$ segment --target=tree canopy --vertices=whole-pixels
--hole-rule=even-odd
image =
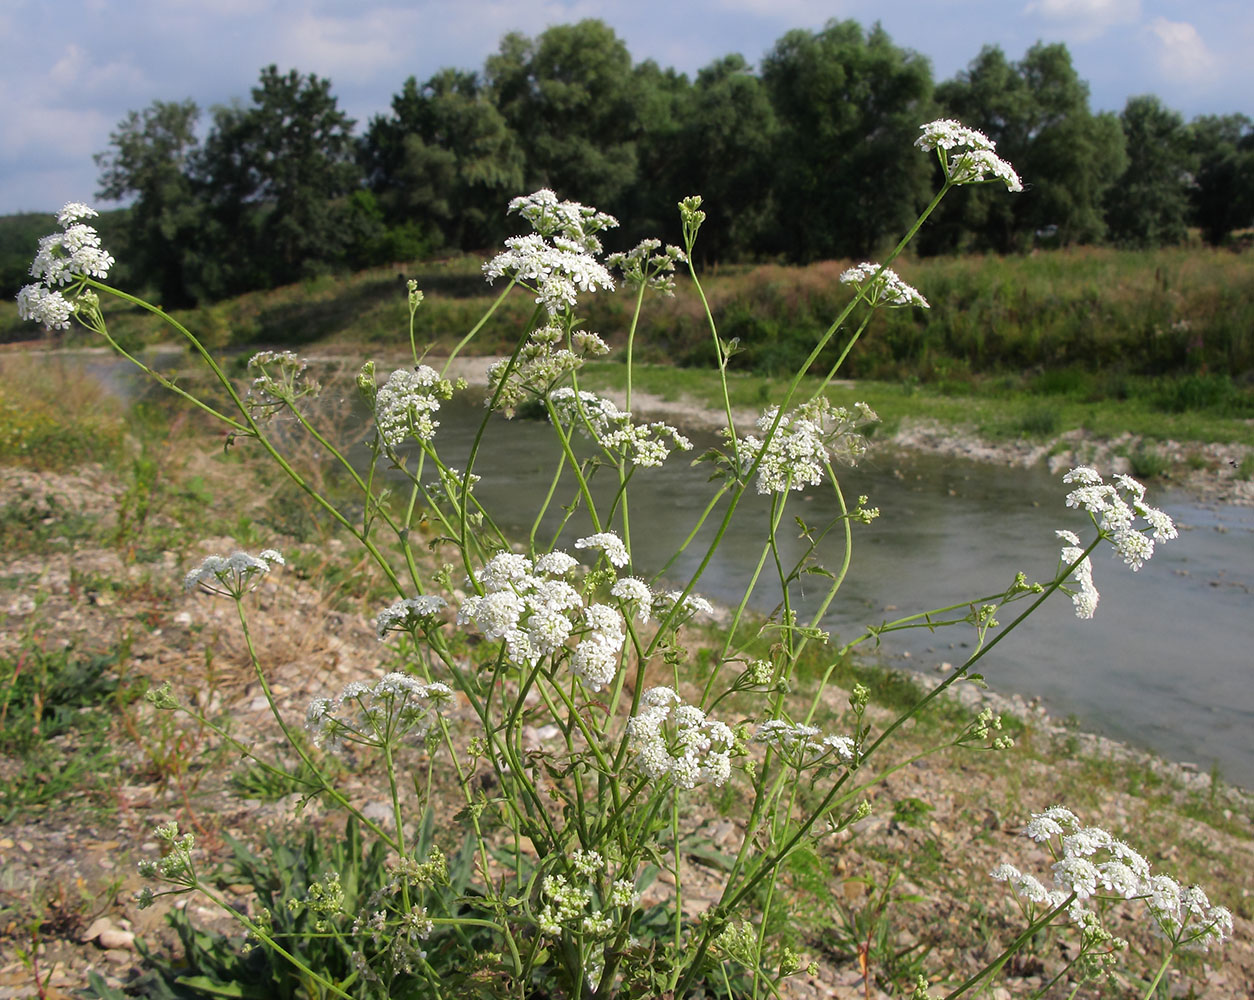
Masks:
[[[1035,246],[1107,241],[1140,246],[1179,242],[1193,225],[1213,244],[1254,223],[1254,125],[1241,114],[1185,120],[1152,97],[1131,98],[1120,115],[1094,112],[1065,45],[1036,43],[1018,62],[988,45],[955,77],[935,85],[927,58],[895,45],[883,28],[834,19],[818,30],[791,30],[776,42],[756,68],[736,53],[715,60],[691,78],[650,61],[635,63],[622,39],[601,20],[550,27],[535,37],[509,33],[479,71],[445,67],[423,82],[410,75],[392,98],[390,114],[376,116],[358,136],[325,78],[270,66],[262,70],[250,100],[211,109],[209,133],[198,143],[199,108],[192,102],[158,102],[123,119],[98,157],[101,198],[133,201],[127,221],[131,255],[163,301],[176,305],[301,278],[330,268],[389,263],[435,252],[487,250],[512,230],[504,210],[510,199],[541,187],[618,215],[625,225],[608,237],[622,248],[648,235],[677,241],[676,201],[702,193],[708,217],[697,251],[712,260],[853,258],[872,257],[896,240],[934,190],[938,166],[912,148],[920,123],[946,115],[985,132],[1025,179],[1024,193],[1008,199],[976,186],[954,192],[920,235],[918,252],[1021,251]]]

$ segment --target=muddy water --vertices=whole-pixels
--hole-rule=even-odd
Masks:
[[[1058,595],[981,662],[980,669],[995,690],[1041,696],[1054,716],[1074,715],[1082,726],[1206,768],[1216,765],[1227,780],[1254,787],[1254,509],[1204,506],[1169,491],[1150,495],[1179,522],[1182,537],[1159,548],[1154,558],[1134,575],[1107,549],[1097,552],[1093,574],[1102,598],[1093,621],[1077,620],[1066,596]],[[841,479],[847,498],[867,494],[883,515],[870,526],[856,528],[854,558],[848,578],[823,624],[834,633],[850,639],[869,624],[1004,590],[1020,569],[1032,580],[1052,577],[1059,551],[1054,529],[1068,527],[1084,537],[1088,516],[1064,508],[1061,479],[1040,469],[1005,468],[920,455],[873,455]],[[493,418],[474,470],[485,477],[476,491],[505,529],[524,536],[551,477],[557,449],[545,424]],[[683,455],[660,470],[640,470],[632,483],[630,520],[637,572],[657,572],[686,535],[711,493],[707,466],[692,467]],[[731,530],[697,587],[698,592],[724,603],[737,602],[761,551],[766,502],[754,495],[743,502]],[[919,630],[884,636],[880,651],[889,662],[926,672],[969,655],[974,630],[958,625],[935,633]],[[454,466],[463,463],[481,411],[473,407],[450,407],[441,412],[440,451]],[[833,501],[821,490],[809,495],[795,494],[788,513],[817,526],[835,511]],[[706,530],[666,575],[674,583],[683,583],[704,556],[712,531]],[[802,611],[818,606],[824,580],[814,576],[801,601]],[[768,614],[779,598],[764,585],[753,606]],[[588,523],[576,516],[562,537],[568,547]],[[824,565],[838,566],[841,550],[835,543],[822,549]],[[555,531],[561,511],[554,511],[543,531]],[[697,439],[694,455],[714,442]]]

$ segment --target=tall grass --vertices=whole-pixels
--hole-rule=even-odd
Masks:
[[[1143,376],[1207,376],[1220,379],[1201,393],[1230,395],[1225,379],[1246,380],[1254,373],[1254,271],[1247,256],[1224,250],[1182,248],[1141,251],[1080,248],[1016,257],[946,257],[899,262],[898,270],[930,299],[932,310],[880,310],[844,368],[848,377],[966,382],[975,374],[1051,372],[1070,369]],[[465,330],[495,297],[470,256],[322,278],[236,298],[177,315],[216,347],[312,343],[381,344],[393,339],[405,320],[404,278],[416,277],[428,296],[416,316],[416,333],[442,347],[454,343],[453,331]],[[837,279],[849,262],[827,261],[800,268],[771,265],[725,268],[711,276],[705,289],[722,335],[739,338],[745,350],[733,359],[733,366],[763,374],[780,374],[800,361],[850,296]],[[682,284],[675,298],[649,304],[652,338],[641,360],[695,366],[709,363],[710,339],[700,300]],[[624,337],[630,310],[628,295],[605,295],[590,303],[588,325],[613,342]],[[516,328],[529,304],[520,296],[504,304],[476,348],[482,352],[505,348],[504,331]],[[110,321],[124,343],[138,344],[160,337],[158,325],[147,315],[131,312]],[[34,338],[36,327],[19,324],[12,303],[0,304],[0,339]]]

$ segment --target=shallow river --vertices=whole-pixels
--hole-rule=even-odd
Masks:
[[[1134,575],[1106,546],[1094,555],[1094,578],[1102,597],[1093,621],[1077,620],[1066,595],[1056,594],[1035,616],[981,661],[978,668],[995,690],[1042,697],[1052,716],[1077,718],[1081,726],[1205,768],[1216,766],[1227,781],[1254,786],[1254,508],[1199,504],[1178,493],[1151,490],[1149,500],[1175,517],[1181,538],[1159,547],[1153,559]],[[1088,516],[1063,507],[1068,486],[1042,469],[1009,468],[923,455],[872,455],[841,478],[846,498],[867,494],[882,516],[869,526],[855,526],[854,563],[823,626],[850,639],[869,624],[1004,590],[1019,569],[1031,580],[1051,578],[1060,552],[1054,529],[1069,527],[1085,538]],[[544,423],[494,417],[474,470],[484,477],[476,493],[505,530],[523,538],[549,483],[558,449]],[[630,511],[637,573],[657,572],[687,533],[712,493],[706,465],[694,468],[682,453],[657,470],[640,470],[633,480]],[[697,592],[728,605],[736,603],[761,550],[766,502],[752,495],[743,502],[724,544],[697,587]],[[968,625],[933,633],[921,629],[886,636],[880,649],[889,663],[925,671],[966,658],[974,632]],[[438,442],[444,461],[461,468],[483,409],[457,400],[442,410]],[[132,369],[111,359],[93,358],[84,367],[132,399],[137,389]],[[797,513],[816,526],[834,512],[834,501],[820,489],[811,496],[794,495],[785,524]],[[676,584],[684,582],[703,556],[711,525],[667,576]],[[576,517],[563,539],[568,548],[588,524]],[[769,613],[778,599],[766,587],[755,610]],[[841,556],[835,541],[821,561],[834,567]],[[816,576],[809,607],[821,598],[823,579]],[[695,456],[715,441],[697,436]],[[1025,604],[1004,610],[1003,624]],[[559,511],[546,524],[553,531]]]
[[[1093,621],[1076,620],[1068,597],[1058,594],[979,663],[994,690],[1041,696],[1053,716],[1073,715],[1087,728],[1208,768],[1216,764],[1225,779],[1254,788],[1254,509],[1200,505],[1179,494],[1151,490],[1149,501],[1165,508],[1180,524],[1181,538],[1159,546],[1153,559],[1134,575],[1106,546],[1094,554],[1094,578],[1102,597]],[[1088,515],[1064,508],[1066,485],[1042,469],[1025,470],[923,455],[872,456],[841,478],[849,502],[866,493],[882,515],[869,526],[855,526],[854,559],[848,578],[823,624],[835,634],[853,638],[865,625],[1003,590],[1021,569],[1030,580],[1051,578],[1060,552],[1054,529],[1069,527],[1084,538]],[[476,492],[506,530],[524,536],[550,478],[557,452],[550,432],[543,423],[494,419],[474,469],[484,477]],[[711,494],[707,466],[692,467],[682,454],[660,469],[639,471],[633,481],[630,513],[637,572],[659,570],[686,534]],[[724,603],[736,603],[761,550],[766,503],[755,496],[743,502],[727,538],[696,591]],[[890,663],[925,671],[965,658],[974,630],[957,626],[934,633],[918,630],[885,636],[881,649]],[[445,406],[438,438],[444,459],[461,468],[481,409]],[[810,496],[794,495],[786,525],[796,513],[815,526],[835,511],[834,501],[820,490]],[[667,576],[683,583],[705,553],[702,534]],[[769,612],[778,598],[765,587],[757,611]],[[836,543],[826,551],[826,565],[839,563]],[[820,600],[822,579],[816,576],[810,606]],[[1025,604],[1004,609],[1003,624]],[[696,440],[695,455],[714,441]]]

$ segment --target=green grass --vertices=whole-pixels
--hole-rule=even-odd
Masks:
[[[54,803],[81,802],[97,806],[107,803],[112,781],[120,766],[115,742],[111,737],[116,709],[137,698],[137,692],[116,671],[119,655],[91,655],[67,649],[49,650],[27,642],[14,654],[0,658],[0,752],[8,758],[0,778],[0,824],[36,812]]]
[[[1128,432],[1154,441],[1167,439],[1254,445],[1254,421],[1215,410],[1164,411],[1154,402],[1161,380],[1149,378],[1127,380],[1141,389],[1134,396],[1093,399],[1078,394],[1044,395],[1034,390],[1031,379],[1005,376],[944,385],[866,380],[836,383],[827,393],[839,405],[864,400],[881,416],[881,433],[893,433],[903,420],[934,420],[943,425],[965,427],[992,440],[1010,440],[1084,430],[1100,438],[1115,438]],[[719,380],[716,371],[644,364],[635,371],[634,388],[668,400],[691,399],[708,408],[721,409]],[[735,372],[729,379],[729,395],[736,408],[756,409],[781,396],[787,381]],[[626,379],[625,366],[607,361],[588,366],[581,375],[581,384],[593,389],[624,388]],[[800,390],[802,400],[820,384],[819,378],[806,378]]]

